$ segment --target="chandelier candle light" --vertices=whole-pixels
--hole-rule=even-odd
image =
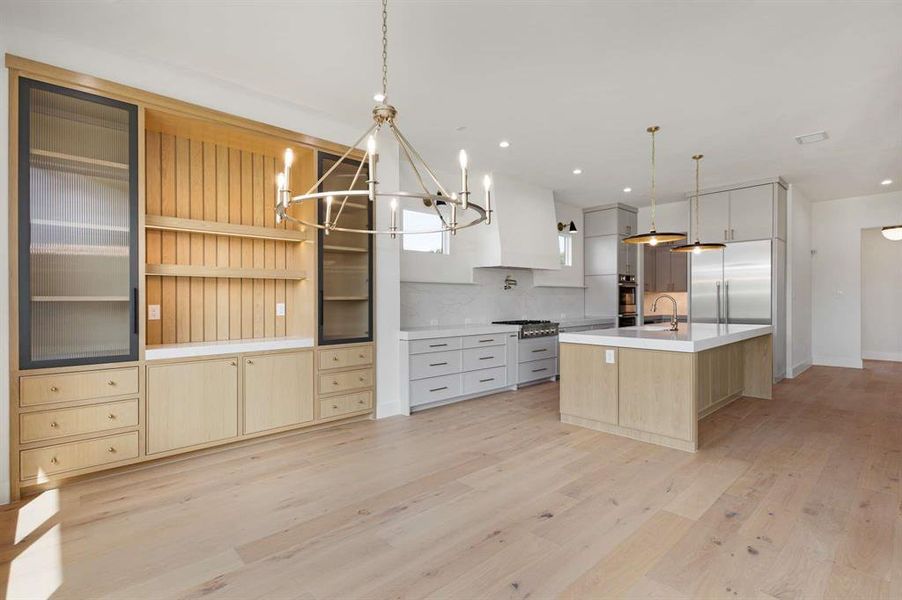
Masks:
[[[646,130],[651,136],[651,227],[649,232],[623,238],[623,243],[642,245],[647,244],[654,246],[663,243],[678,241],[686,237],[684,234],[671,232],[657,232],[655,219],[656,217],[656,158],[655,137],[660,128],[659,126],[650,126]]]
[[[671,249],[671,252],[688,253],[698,254],[704,251],[722,250],[727,246],[722,243],[701,243],[699,239],[699,225],[700,221],[699,212],[699,182],[700,162],[703,157],[703,154],[696,154],[691,157],[695,162],[695,193],[694,197],[695,203],[695,239],[694,243],[677,246]]]
[[[483,206],[470,201],[468,161],[467,153],[461,149],[458,156],[461,173],[459,191],[449,194],[433,171],[400,130],[396,124],[397,111],[395,107],[387,103],[388,55],[387,0],[382,1],[382,92],[374,97],[377,103],[372,110],[373,123],[323,175],[303,194],[293,196],[290,189],[290,169],[294,158],[291,149],[286,150],[284,171],[277,176],[278,195],[276,205],[276,222],[288,221],[323,230],[326,236],[333,231],[374,235],[385,234],[395,238],[399,235],[424,234],[449,232],[454,235],[459,230],[482,223],[491,224],[492,211],[491,194],[492,180],[487,174],[483,180],[485,192]],[[379,190],[377,175],[377,146],[376,137],[383,127],[387,127],[397,142],[404,157],[411,166],[421,189],[417,191],[403,191],[385,192]],[[391,214],[390,226],[387,230],[340,227],[340,219],[348,198],[365,197],[372,203],[390,198]],[[425,207],[434,209],[441,223],[441,228],[425,231],[405,231],[398,226],[397,211],[399,201],[405,199],[420,200]],[[349,156],[365,138],[366,152],[349,187],[343,190],[318,192],[318,188]],[[312,222],[290,215],[288,211],[290,204],[322,200],[326,202],[324,223]],[[365,163],[368,168],[367,190],[355,189]],[[424,181],[424,173],[435,187],[434,194]],[[335,211],[333,207],[336,197],[342,198]],[[463,218],[465,222],[459,222],[459,212]]]

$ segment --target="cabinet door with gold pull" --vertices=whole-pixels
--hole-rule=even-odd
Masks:
[[[238,364],[236,358],[226,358],[183,363],[152,365],[147,367],[147,453],[152,454],[179,448],[185,448],[238,436]]]
[[[244,361],[244,433],[253,433],[312,421],[314,417],[313,402],[313,350],[248,357]]]

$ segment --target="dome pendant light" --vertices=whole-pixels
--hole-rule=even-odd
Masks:
[[[902,224],[899,225],[882,227],[881,234],[887,239],[893,241],[902,241]]]
[[[726,246],[724,243],[700,243],[699,238],[699,180],[700,162],[703,157],[700,153],[691,157],[695,162],[695,193],[694,197],[695,203],[695,239],[694,243],[677,246],[671,249],[671,252],[688,253],[698,254],[703,251],[723,250]]]
[[[656,171],[655,136],[660,129],[660,126],[649,126],[646,131],[651,135],[652,144],[651,149],[651,228],[649,232],[623,238],[623,243],[639,245],[646,244],[653,246],[663,243],[673,242],[685,239],[685,235],[680,233],[668,232],[657,232],[655,220],[656,206]]]

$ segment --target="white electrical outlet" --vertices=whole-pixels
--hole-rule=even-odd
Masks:
[[[285,303],[276,303],[276,316],[285,316]]]
[[[430,326],[437,326],[438,324],[438,320],[436,319],[431,319],[430,322]]]
[[[465,323],[463,324],[467,325],[470,325],[472,321],[471,318],[466,318],[464,319]]]
[[[605,352],[605,362],[609,364],[614,364],[615,362],[615,351],[612,349],[606,349]]]
[[[148,315],[147,320],[160,320],[161,316],[160,315],[160,305],[152,304],[148,306]]]

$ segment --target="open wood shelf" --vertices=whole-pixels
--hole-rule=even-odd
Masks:
[[[150,229],[187,232],[236,237],[281,241],[298,243],[310,241],[307,232],[290,229],[282,229],[199,220],[156,215],[145,215],[145,228]]]
[[[84,222],[64,221],[49,219],[44,219],[36,218],[31,220],[31,225],[41,225],[68,228],[90,230],[121,232],[129,232],[129,226],[104,225]]]
[[[154,264],[145,265],[145,275],[152,275],[182,277],[217,278],[265,279],[280,280],[306,280],[306,272],[302,270],[243,268],[218,267],[187,265]]]
[[[31,149],[31,155],[59,161],[71,162],[86,165],[116,169],[128,171],[130,167],[129,164],[103,160],[63,153],[37,149]]]

